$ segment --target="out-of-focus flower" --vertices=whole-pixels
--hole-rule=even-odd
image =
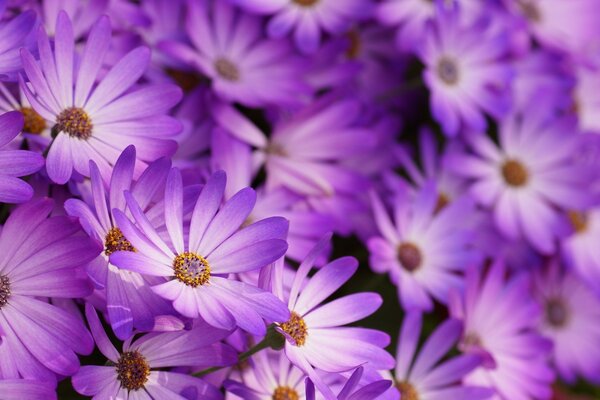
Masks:
[[[435,1],[413,0],[385,0],[379,4],[375,14],[378,20],[383,24],[389,26],[397,26],[398,28],[396,39],[399,48],[405,51],[414,51],[421,44],[427,28],[427,21],[431,20],[435,15]]]
[[[96,343],[101,353],[115,365],[91,366],[82,366],[72,379],[73,387],[81,394],[101,399],[138,399],[142,400],[163,399],[221,399],[222,395],[218,389],[203,380],[184,374],[164,370],[165,367],[201,365],[206,366],[227,366],[236,362],[236,354],[233,348],[218,342],[230,333],[202,324],[188,331],[150,333],[136,339],[124,343],[122,352],[118,352],[108,338],[93,307],[87,302],[86,307],[86,316]]]
[[[21,87],[35,111],[45,119],[54,132],[55,138],[50,147],[47,160],[48,175],[54,182],[62,184],[68,181],[74,170],[85,176],[89,176],[89,160],[95,161],[104,179],[109,180],[111,168],[124,148],[131,144],[136,146],[138,159],[147,162],[175,152],[176,143],[168,138],[182,130],[179,121],[163,114],[181,99],[181,90],[176,86],[168,84],[146,85],[131,91],[132,87],[145,71],[150,59],[150,50],[142,46],[127,54],[109,71],[101,82],[94,85],[109,46],[111,33],[110,22],[106,16],[99,19],[92,29],[76,70],[73,30],[70,19],[64,11],[58,17],[54,51],[50,47],[48,36],[41,30],[38,37],[39,64],[28,50],[22,50],[22,60],[29,83],[21,82]]]
[[[21,13],[12,19],[0,21],[0,80],[16,80],[17,74],[23,68],[20,57],[19,52],[22,47],[26,46],[26,40],[34,28],[36,21],[36,13],[30,10]],[[6,7],[6,1],[0,2],[0,16],[3,15]]]
[[[369,383],[360,387],[359,383],[363,374],[364,368],[359,366],[351,375],[342,388],[337,396],[330,400],[375,400],[389,388],[392,382],[388,380],[381,380]],[[316,398],[314,386],[313,382],[307,377],[306,384],[306,400],[315,400]]]
[[[53,205],[50,199],[41,199],[24,204],[11,213],[0,234],[0,356],[2,362],[0,377],[12,379],[20,377],[52,382],[56,382],[57,375],[69,376],[77,372],[80,364],[76,354],[90,354],[93,348],[93,340],[80,319],[68,312],[47,302],[46,298],[80,298],[91,294],[91,287],[82,266],[94,259],[101,249],[95,241],[79,235],[81,227],[69,217],[47,217]]]
[[[30,400],[53,400],[57,399],[56,393],[53,384],[52,384],[31,379],[0,379],[0,392],[2,395],[3,400],[21,400],[25,399]]]

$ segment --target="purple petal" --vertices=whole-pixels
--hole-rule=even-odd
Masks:
[[[25,399],[30,400],[53,400],[57,398],[54,386],[50,383],[47,383],[34,380],[24,379],[4,379],[0,381],[0,392],[3,400],[21,400]]]
[[[380,307],[383,301],[380,295],[376,293],[366,293],[358,293],[342,297],[319,307],[308,313],[304,318],[308,326],[312,328],[333,327],[344,325],[360,320],[370,315]]]
[[[0,175],[0,202],[9,203],[22,203],[30,200],[33,196],[33,190],[29,184],[18,178]]]
[[[70,139],[67,135],[60,133],[51,145],[47,158],[46,167],[49,176],[56,184],[64,184],[70,179],[73,169],[73,159],[71,153],[71,146]]]
[[[117,381],[117,374],[114,366],[82,366],[78,372],[72,377],[73,388],[79,393],[88,396],[94,396],[102,391],[104,388],[109,387]]]
[[[181,254],[185,251],[184,247],[183,230],[183,187],[181,174],[178,169],[173,168],[168,176],[165,191],[165,200],[164,213],[165,223],[172,243],[177,253]]]
[[[189,250],[198,249],[201,241],[206,231],[208,226],[216,214],[222,201],[226,183],[226,174],[222,171],[217,171],[209,178],[206,184],[203,188],[196,203],[192,216],[190,225]]]
[[[120,357],[119,353],[108,338],[94,308],[90,303],[86,303],[85,310],[86,317],[90,326],[91,332],[98,347],[102,354],[108,359],[116,363]]]
[[[207,259],[212,269],[216,273],[232,273],[249,271],[264,267],[278,259],[284,255],[287,249],[287,244],[284,240],[276,239],[269,239],[239,249],[231,253],[222,255],[216,259],[210,256]]]
[[[0,148],[3,147],[10,142],[22,131],[24,123],[24,119],[22,113],[18,111],[12,111],[0,115]]]
[[[82,107],[88,99],[90,91],[103,64],[104,59],[110,43],[111,32],[110,19],[106,16],[101,16],[92,28],[89,33],[78,70],[75,92],[75,96],[74,105]]]

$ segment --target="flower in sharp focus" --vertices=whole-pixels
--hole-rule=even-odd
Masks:
[[[560,377],[569,383],[575,383],[578,375],[593,382],[600,382],[600,331],[597,327],[600,320],[600,298],[597,292],[592,291],[583,281],[572,272],[562,271],[557,261],[553,260],[545,271],[539,270],[534,275],[534,297],[543,308],[543,312],[539,321],[539,329],[542,334],[552,340],[554,344],[552,354],[553,363]]]
[[[458,275],[477,260],[477,253],[469,245],[473,240],[473,233],[468,229],[466,221],[474,213],[474,205],[469,196],[463,196],[447,204],[442,203],[435,182],[429,181],[414,196],[407,193],[395,196],[393,218],[391,219],[382,202],[376,195],[372,196],[373,211],[380,235],[372,238],[367,242],[370,253],[370,263],[375,272],[383,273],[388,272],[393,283],[397,286],[399,298],[403,307],[409,309],[431,310],[433,306],[432,297],[446,305],[449,292],[452,288],[460,289],[463,285],[463,277]]]
[[[505,265],[500,261],[496,261],[483,278],[481,271],[473,268],[468,271],[465,292],[461,299],[456,295],[451,302],[450,309],[451,316],[463,321],[464,328],[459,347],[461,351],[482,356],[483,364],[466,376],[464,382],[470,384],[494,388],[501,399],[550,399],[552,394],[551,385],[555,377],[548,361],[553,344],[536,331],[541,311],[529,290],[530,278],[525,272],[507,279]]]
[[[109,256],[116,251],[137,251],[115,223],[113,210],[126,211],[124,191],[129,189],[144,211],[154,205],[159,192],[163,193],[166,178],[170,169],[170,163],[165,159],[158,160],[150,164],[137,181],[133,182],[136,154],[134,146],[129,146],[123,152],[114,165],[108,190],[105,189],[105,184],[95,163],[91,160],[90,173],[91,177],[92,197],[87,203],[78,199],[68,199],[65,203],[65,209],[68,214],[77,217],[89,236],[98,240],[104,245],[104,251],[90,265],[88,273],[98,288],[105,289],[108,319],[117,337],[123,340],[130,338],[133,329],[148,331],[153,327],[154,319],[157,315],[163,315],[173,313],[169,303],[150,290],[149,281],[155,284],[163,282],[154,278],[145,278],[139,273],[118,268],[109,262]]]
[[[396,382],[395,387],[401,395],[401,400],[432,400],[455,399],[483,400],[491,397],[494,391],[486,388],[461,384],[463,377],[480,365],[481,361],[480,357],[472,354],[460,355],[441,361],[457,342],[462,332],[462,323],[455,319],[449,319],[444,322],[431,334],[418,353],[417,351],[423,320],[421,312],[412,311],[405,316],[398,343],[396,366],[394,373]]]
[[[251,107],[257,107],[274,104],[297,104],[310,93],[309,87],[302,81],[303,61],[295,55],[292,47],[286,40],[264,40],[262,34],[261,19],[241,12],[226,1],[202,0],[188,1],[188,12],[186,20],[186,30],[194,48],[176,41],[165,41],[158,47],[167,54],[197,68],[211,79],[215,92],[225,100],[238,102]]]
[[[328,243],[329,237],[325,236],[315,247],[301,264],[294,278],[288,298],[288,306],[291,312],[290,320],[280,324],[278,328],[286,337],[285,351],[290,360],[307,374],[325,397],[329,399],[336,398],[314,368],[329,372],[339,372],[348,370],[364,364],[372,369],[389,369],[393,364],[393,359],[383,348],[389,344],[390,339],[388,335],[382,332],[370,329],[344,326],[369,316],[378,309],[382,302],[380,294],[368,292],[351,294],[324,304],[322,303],[352,277],[358,266],[357,260],[352,257],[342,257],[321,267],[311,278],[307,277],[316,259]],[[282,282],[276,280],[275,286],[281,288]],[[277,290],[281,297],[286,297],[281,290]]]
[[[112,365],[95,366],[85,365],[72,378],[73,387],[81,394],[100,399],[147,400],[158,399],[188,399],[193,400],[208,399],[221,399],[222,395],[218,389],[205,381],[185,374],[164,370],[164,368],[179,366],[226,366],[234,364],[237,359],[236,353],[230,346],[220,343],[230,332],[216,329],[203,324],[187,331],[149,333],[132,341],[125,342],[120,353],[108,338],[93,307],[87,302],[86,314],[94,339],[100,351]]]
[[[259,269],[273,262],[284,255],[287,249],[286,236],[288,224],[284,218],[274,217],[259,221],[240,230],[254,206],[255,194],[251,188],[244,188],[221,206],[227,177],[222,171],[214,173],[203,188],[196,203],[189,224],[189,233],[184,237],[183,206],[183,189],[179,170],[172,169],[167,180],[164,205],[164,216],[170,242],[166,243],[150,223],[137,202],[130,193],[126,192],[127,203],[135,221],[135,226],[121,211],[115,210],[116,222],[125,236],[138,252],[118,251],[110,255],[110,262],[116,266],[146,275],[168,278],[166,282],[151,287],[155,293],[173,302],[174,308],[183,315],[190,318],[201,317],[213,326],[231,330],[235,325],[255,335],[265,334],[266,330],[263,318],[272,321],[285,321],[289,316],[289,312],[283,303],[270,293],[248,284],[227,278],[227,274],[244,272]]]
[[[82,266],[94,259],[101,250],[95,241],[79,235],[80,227],[72,218],[62,216],[46,218],[54,206],[51,200],[41,199],[24,204],[11,213],[0,234],[0,332],[2,336],[0,343],[0,358],[2,362],[0,378],[22,378],[56,382],[56,374],[69,377],[79,369],[79,361],[76,354],[89,354],[93,348],[92,338],[80,319],[64,310],[47,302],[46,298],[80,298],[91,294],[91,287]]]
[[[44,158],[35,152],[24,150],[11,149],[9,145],[14,138],[20,133],[23,127],[24,121],[22,114],[18,112],[13,111],[0,115],[0,202],[13,203],[22,203],[32,198],[34,192],[31,186],[19,177],[25,176],[33,173],[41,169],[44,164]]]
[[[103,177],[108,180],[112,167],[124,148],[130,144],[136,145],[138,158],[142,161],[149,162],[174,152],[177,143],[169,139],[181,130],[181,124],[175,119],[164,114],[181,99],[181,91],[177,86],[168,84],[143,85],[135,89],[131,89],[145,71],[150,60],[150,50],[144,47],[135,48],[113,66],[99,83],[95,84],[111,41],[110,20],[106,17],[100,18],[92,28],[79,62],[75,63],[76,55],[71,21],[65,12],[60,12],[58,18],[53,52],[48,37],[41,29],[38,38],[39,64],[28,50],[23,49],[21,55],[28,83],[21,79],[21,87],[35,111],[44,118],[53,129],[55,138],[49,149],[46,168],[49,176],[54,182],[62,184],[68,181],[74,171],[89,177],[89,160],[95,161]]]
[[[343,386],[335,399],[340,400],[374,400],[379,398],[390,386],[392,382],[388,380],[380,380],[360,386],[359,384],[365,368],[359,366],[352,374]],[[315,390],[313,382],[308,377],[306,380],[306,400],[315,400],[316,398]]]

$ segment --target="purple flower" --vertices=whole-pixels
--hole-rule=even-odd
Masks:
[[[284,323],[279,324],[279,329],[287,338],[285,352],[289,359],[306,373],[325,396],[331,398],[336,398],[314,368],[330,372],[340,372],[365,364],[370,368],[379,369],[389,369],[393,364],[393,359],[383,348],[389,344],[390,337],[385,333],[370,329],[343,326],[369,316],[378,309],[382,302],[381,296],[376,293],[367,292],[348,295],[324,304],[320,304],[351,278],[358,266],[358,262],[352,257],[343,257],[333,261],[320,268],[311,278],[307,280],[308,275],[316,259],[327,244],[329,237],[325,237],[315,247],[300,265],[288,296],[283,295],[281,274],[274,280],[280,297],[286,297],[291,314],[290,319]]]
[[[545,271],[537,271],[534,276],[534,296],[542,307],[544,311],[539,321],[539,328],[541,333],[552,340],[554,345],[552,353],[553,364],[561,378],[571,384],[575,383],[578,374],[593,382],[600,382],[600,332],[597,328],[600,323],[600,297],[571,272],[561,271],[558,262],[554,259]]]
[[[11,149],[9,145],[13,139],[17,137],[22,130],[24,122],[23,115],[19,112],[13,111],[0,115],[0,202],[13,203],[22,203],[32,198],[33,194],[33,190],[31,186],[19,177],[25,176],[33,173],[41,169],[44,164],[44,160],[42,156],[32,151]]]
[[[478,269],[473,268],[468,271],[464,296],[460,298],[456,296],[450,306],[450,312],[453,317],[463,321],[464,329],[459,348],[469,354],[477,354],[483,358],[483,364],[468,375],[465,379],[466,383],[494,388],[502,399],[550,399],[552,391],[550,386],[554,379],[554,373],[547,363],[553,343],[542,337],[535,329],[540,315],[540,308],[533,298],[529,290],[530,281],[524,272],[509,279],[505,278],[506,271],[503,263],[496,260],[484,278]]]
[[[106,335],[95,311],[91,305],[86,303],[86,314],[94,339],[101,353],[115,365],[93,366],[83,366],[72,378],[73,387],[81,394],[101,399],[115,398],[122,399],[169,399],[173,398],[198,399],[221,399],[222,396],[218,389],[206,382],[188,375],[164,370],[165,367],[182,366],[225,366],[233,364],[237,359],[235,351],[230,347],[218,342],[230,333],[201,324],[188,331],[150,333],[136,339],[124,343],[122,352],[118,352]]]
[[[110,262],[119,267],[151,276],[169,278],[166,282],[151,286],[154,292],[172,302],[175,309],[186,317],[195,318],[200,316],[213,326],[225,329],[231,329],[236,326],[256,335],[264,334],[266,330],[263,318],[272,321],[285,321],[290,315],[284,304],[271,294],[251,285],[227,278],[227,274],[244,272],[259,269],[283,256],[287,248],[285,237],[288,224],[283,218],[275,217],[256,222],[240,230],[254,206],[256,193],[250,188],[242,189],[220,208],[227,179],[222,171],[213,174],[204,187],[196,203],[190,222],[186,223],[184,236],[183,205],[183,192],[181,176],[177,169],[172,169],[167,180],[164,205],[164,215],[169,241],[165,241],[152,225],[131,193],[126,192],[126,199],[136,225],[129,221],[123,212],[115,210],[114,215],[118,226],[137,252],[118,251],[110,255]]]
[[[448,351],[456,344],[462,333],[462,323],[455,319],[449,319],[444,322],[429,336],[417,354],[417,350],[423,321],[421,313],[412,311],[405,316],[398,343],[396,365],[394,373],[396,383],[395,387],[400,392],[402,400],[409,399],[435,400],[448,399],[466,399],[473,400],[490,398],[494,391],[489,389],[461,384],[462,378],[481,364],[480,356],[470,354],[457,356],[441,361]]]
[[[25,399],[30,400],[55,400],[57,397],[53,384],[30,379],[2,379],[0,382],[0,392],[3,400],[21,400]]]
[[[32,31],[36,22],[36,13],[31,10],[20,13],[20,14],[9,20],[1,20],[0,25],[0,80],[16,80],[16,75],[22,68],[19,52],[20,49],[27,44],[26,40]],[[0,2],[0,16],[5,17],[6,1]]]
[[[586,167],[574,162],[574,155],[582,137],[577,134],[575,120],[567,117],[559,118],[544,115],[545,110],[539,110],[531,107],[526,113],[513,115],[502,123],[499,134],[499,148],[489,137],[482,135],[471,135],[467,141],[473,153],[453,154],[448,165],[455,173],[473,180],[469,191],[480,204],[493,209],[496,224],[500,231],[510,239],[524,238],[541,253],[550,254],[555,248],[555,241],[565,230],[560,217],[560,209],[578,211],[590,206],[595,200],[594,190],[584,190],[590,183]]]
[[[139,160],[152,161],[175,151],[176,143],[168,138],[182,130],[180,123],[164,113],[181,99],[181,89],[171,84],[146,85],[130,90],[145,71],[150,59],[150,50],[144,47],[136,48],[123,57],[106,75],[98,85],[94,86],[110,43],[111,31],[109,18],[103,17],[97,21],[90,33],[83,53],[76,65],[72,23],[66,13],[60,12],[58,18],[54,50],[51,50],[49,39],[42,30],[38,36],[38,47],[41,62],[37,63],[28,50],[22,50],[22,60],[29,83],[21,82],[21,86],[33,108],[53,127],[55,138],[48,153],[47,164],[48,175],[54,182],[62,184],[68,181],[74,170],[85,176],[89,176],[89,160],[95,161],[103,177],[108,180],[113,165],[123,149],[130,144],[135,144]]]
[[[425,35],[428,21],[434,18],[436,9],[434,1],[414,0],[386,0],[381,2],[376,10],[376,16],[378,21],[387,26],[398,26],[396,41],[400,49],[407,51],[412,51],[422,44],[422,40]]]
[[[413,196],[405,192],[402,196],[396,195],[394,199],[393,221],[380,200],[375,194],[372,198],[373,209],[380,236],[374,237],[368,241],[371,268],[378,273],[388,272],[392,281],[398,288],[398,293],[402,306],[406,309],[432,310],[433,306],[432,297],[444,304],[447,303],[449,291],[453,288],[460,289],[463,285],[463,279],[458,273],[463,271],[476,260],[476,253],[468,246],[473,240],[472,232],[465,226],[465,221],[474,211],[473,201],[466,195],[445,205],[440,200],[440,195],[433,181],[429,181]]]
[[[384,393],[391,386],[391,381],[387,380],[380,380],[361,386],[359,385],[364,369],[363,367],[358,367],[353,373],[342,388],[337,396],[330,400],[373,400],[378,399],[380,395]],[[306,400],[315,400],[315,390],[313,382],[307,377],[306,384]]]
[[[46,198],[24,204],[12,212],[5,224],[0,235],[0,331],[2,338],[0,345],[0,358],[2,362],[0,377],[13,379],[20,377],[56,382],[56,375],[69,376],[78,371],[79,363],[76,353],[89,354],[93,348],[93,341],[80,319],[74,315],[47,302],[46,298],[80,298],[90,294],[91,288],[82,267],[96,257],[101,250],[95,241],[81,236],[78,224],[68,217],[58,217],[46,218],[54,204]]]
[[[104,252],[91,263],[88,272],[99,289],[105,289],[108,318],[117,337],[123,340],[130,338],[133,329],[144,331],[151,330],[156,316],[174,313],[170,304],[152,291],[148,283],[163,283],[155,278],[145,278],[139,273],[118,268],[109,262],[109,255],[116,251],[137,251],[115,223],[114,210],[125,212],[126,208],[124,191],[129,190],[145,211],[156,204],[158,192],[162,194],[167,176],[170,169],[170,163],[166,160],[159,160],[151,164],[144,172],[137,181],[133,183],[133,178],[136,161],[135,147],[129,145],[115,163],[108,192],[105,188],[104,182],[95,163],[91,161],[90,169],[92,192],[92,197],[87,204],[79,199],[70,199],[65,202],[65,209],[68,214],[78,218],[89,236],[104,244]]]
[[[186,21],[186,31],[194,47],[178,42],[166,41],[158,47],[170,56],[193,66],[211,79],[215,92],[224,100],[241,103],[253,107],[257,107],[272,104],[297,104],[310,94],[309,87],[301,81],[302,69],[301,60],[295,55],[289,43],[283,40],[263,40],[260,18],[240,12],[226,1],[198,0],[188,2],[188,11]]]
[[[507,54],[507,39],[502,35],[484,28],[479,23],[465,26],[457,9],[447,10],[439,7],[437,17],[424,36],[424,43],[418,49],[418,55],[426,67],[423,77],[430,91],[432,116],[441,124],[446,135],[454,136],[461,130],[483,131],[487,125],[483,111],[497,118],[506,114],[510,108],[509,85],[512,73],[508,63],[502,59]]]
[[[335,35],[342,33],[350,27],[353,22],[367,18],[372,13],[372,4],[370,0],[245,0],[232,0],[237,4],[252,12],[273,15],[267,26],[268,35],[273,38],[280,38],[286,36],[293,30],[294,40],[298,49],[304,53],[314,53],[320,46],[322,31]]]

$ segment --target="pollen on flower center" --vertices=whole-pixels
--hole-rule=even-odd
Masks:
[[[217,72],[223,79],[234,82],[239,80],[240,76],[239,70],[235,64],[228,60],[224,58],[220,58],[215,61],[214,66]]]
[[[399,391],[401,395],[401,399],[404,400],[417,400],[419,399],[418,394],[416,390],[413,385],[408,382],[404,381],[400,382],[398,382],[396,386]]]
[[[528,180],[528,173],[526,169],[522,163],[518,161],[513,159],[509,159],[503,164],[501,169],[503,178],[508,185],[515,187],[520,187],[526,184]]]
[[[176,278],[187,285],[193,287],[201,286],[207,283],[210,277],[210,266],[207,260],[201,256],[190,252],[184,252],[176,257],[173,263],[173,267]]]
[[[136,250],[133,246],[125,237],[119,228],[113,226],[106,235],[105,240],[105,248],[104,253],[108,256],[113,253],[117,251],[126,251],[135,252]]]
[[[4,275],[0,275],[0,309],[6,304],[8,303],[8,300],[11,294],[10,282],[8,277]]]
[[[305,322],[302,317],[297,314],[296,312],[292,312],[289,320],[286,322],[280,325],[281,329],[294,340],[296,346],[302,346],[305,344],[306,338],[308,334],[308,330]]]
[[[144,356],[136,351],[129,351],[131,352],[126,352],[121,355],[116,365],[117,375],[117,379],[121,382],[121,386],[129,390],[137,390],[143,387],[147,381],[150,374],[150,367]]]
[[[415,244],[408,242],[403,242],[398,247],[398,258],[403,268],[410,272],[417,270],[422,264],[422,255],[420,250]]]
[[[444,82],[449,85],[453,85],[457,83],[459,79],[459,71],[456,61],[448,57],[442,57],[438,62],[437,66],[436,71],[440,79]]]
[[[572,226],[576,233],[581,233],[585,231],[586,231],[588,223],[587,218],[587,217],[584,213],[573,211],[569,211],[567,215]]]
[[[279,386],[274,391],[272,396],[272,400],[299,400],[299,396],[297,392],[293,389],[287,386]]]
[[[318,0],[291,0],[295,3],[301,6],[306,7],[310,7],[318,3],[320,1]]]
[[[21,114],[23,115],[24,121],[23,131],[33,134],[39,134],[43,132],[46,127],[46,121],[36,111],[29,107],[24,107],[20,109]]]
[[[86,112],[83,109],[75,107],[71,107],[62,111],[58,116],[56,121],[56,125],[59,132],[66,132],[71,137],[86,140],[90,138],[92,134],[92,130],[93,126],[90,118]]]
[[[545,310],[545,314],[547,322],[553,327],[558,328],[565,326],[568,321],[569,317],[569,312],[567,307],[563,300],[559,298],[551,298],[546,303]]]

